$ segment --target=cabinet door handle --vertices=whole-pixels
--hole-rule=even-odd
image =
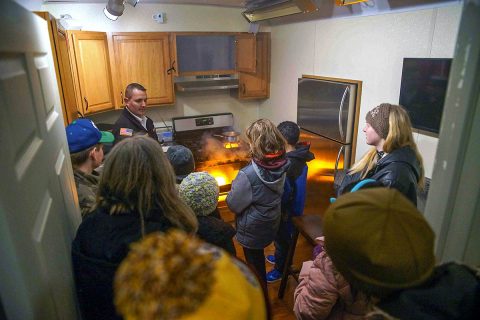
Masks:
[[[120,92],[121,98],[121,103],[123,106],[124,100],[123,95],[123,91]]]
[[[175,66],[175,62],[177,61],[174,60],[171,65],[171,67],[167,70],[167,74],[169,75],[173,72],[171,71],[176,72]]]
[[[242,83],[242,93],[245,94],[246,92],[246,88],[245,83]]]
[[[88,111],[89,106],[87,98],[84,96],[84,100],[86,104],[86,108],[85,111]]]

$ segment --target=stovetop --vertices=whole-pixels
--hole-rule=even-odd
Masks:
[[[222,138],[214,137],[210,131],[205,131],[203,133],[187,137],[184,136],[175,138],[175,143],[183,145],[190,149],[192,151],[196,163],[209,162],[222,164],[224,163],[235,162],[239,160],[245,160],[247,157],[247,152],[245,148],[245,143],[241,141],[237,143],[232,143],[224,142]]]
[[[206,166],[245,161],[248,156],[245,147],[245,143],[241,141],[238,144],[225,142],[223,138],[213,135],[220,135],[223,131],[233,131],[233,113],[221,113],[219,114],[212,114],[173,118],[172,123],[174,131],[174,142],[188,147],[192,151],[197,166]]]

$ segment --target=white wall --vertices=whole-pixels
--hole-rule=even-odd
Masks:
[[[135,8],[125,4],[125,12],[115,21],[111,21],[104,16],[103,10],[105,6],[106,3],[92,4],[48,4],[43,6],[41,10],[48,11],[57,18],[62,14],[69,14],[83,25],[82,30],[113,32],[126,32],[145,31],[149,32],[190,31],[204,31],[245,32],[249,30],[249,25],[241,14],[243,9],[208,6],[190,5],[154,4],[144,4],[140,2]],[[250,122],[258,118],[258,101],[243,102],[232,96],[228,90],[223,91],[210,91],[202,93],[177,93],[175,106],[151,107],[147,113],[155,122],[160,122],[162,118],[168,121],[171,117],[224,112],[233,112],[236,130],[243,130]],[[100,122],[114,122],[118,116],[118,111],[95,115],[90,118]],[[152,19],[152,15],[159,12],[166,12],[166,23],[160,25]]]
[[[248,31],[249,25],[240,13],[244,10],[237,8],[232,8],[197,5],[155,4],[145,3],[139,2],[135,8],[126,3],[124,14],[119,17],[117,21],[112,21],[106,18],[103,11],[108,0],[103,3],[77,4],[47,4],[42,7],[44,11],[48,11],[57,18],[62,14],[70,14],[72,18],[81,22],[84,26],[82,30],[113,32],[156,31],[227,31],[244,32]],[[166,23],[162,24],[157,23],[152,18],[152,14],[161,12],[166,13]]]
[[[296,119],[297,89],[297,78],[305,74],[354,79],[363,81],[363,87],[356,155],[357,160],[368,150],[362,130],[366,113],[375,106],[383,102],[398,103],[403,57],[453,57],[454,50],[461,12],[462,4],[455,4],[442,8],[350,18],[319,20],[271,27],[272,37],[271,98],[260,105],[259,116],[269,118],[276,122]],[[422,135],[416,135],[417,142],[424,159],[427,178],[431,176],[438,139]]]

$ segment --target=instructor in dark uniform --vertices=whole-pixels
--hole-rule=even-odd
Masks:
[[[112,132],[115,137],[115,143],[117,143],[125,138],[126,138],[139,134],[145,134],[158,141],[158,138],[154,126],[153,121],[149,118],[145,116],[147,101],[146,89],[141,84],[135,83],[130,83],[125,90],[125,99],[124,97],[125,107],[120,116],[114,125]]]

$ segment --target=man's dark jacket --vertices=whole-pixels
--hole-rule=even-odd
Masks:
[[[128,111],[126,106],[115,123],[113,127],[112,132],[115,138],[115,144],[124,139],[137,134],[146,134],[157,141],[158,139],[153,122],[150,118],[147,117],[146,128],[144,128],[140,122]],[[121,128],[124,128],[133,130],[132,135],[120,134]]]

